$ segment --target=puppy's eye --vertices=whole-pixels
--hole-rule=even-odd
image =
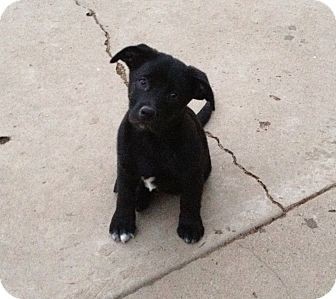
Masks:
[[[169,98],[173,100],[177,99],[178,95],[175,93],[171,93],[169,96]]]
[[[138,84],[141,88],[146,89],[148,87],[148,83],[146,79],[144,78],[142,78],[138,80]]]

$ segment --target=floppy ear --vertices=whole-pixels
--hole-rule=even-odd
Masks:
[[[135,69],[142,65],[146,61],[151,59],[158,55],[158,51],[144,44],[138,44],[140,45],[126,47],[113,56],[110,62],[114,63],[120,60],[124,61],[129,68],[131,70]]]
[[[198,69],[192,66],[188,66],[188,70],[193,82],[193,98],[195,99],[202,100],[204,99],[210,103],[212,110],[216,110],[215,109],[214,95],[211,87],[206,74]]]

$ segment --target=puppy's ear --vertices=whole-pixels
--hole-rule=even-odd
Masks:
[[[113,63],[118,62],[116,61],[121,60],[126,63],[130,70],[136,69],[140,66],[145,62],[153,58],[158,55],[158,51],[144,44],[140,44],[135,46],[130,46],[123,49],[115,55],[112,58],[110,62]]]
[[[204,99],[210,103],[212,110],[216,110],[215,109],[214,95],[211,87],[206,74],[198,69],[192,66],[188,66],[188,70],[190,75],[192,79],[193,97],[195,99],[203,100]]]

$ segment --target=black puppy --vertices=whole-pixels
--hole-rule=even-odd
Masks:
[[[115,192],[118,192],[117,206],[110,225],[110,231],[113,239],[124,243],[133,237],[136,229],[135,220],[136,216],[135,211],[140,211],[148,207],[153,189],[174,194],[181,194],[179,223],[177,230],[178,235],[187,243],[198,242],[205,232],[200,214],[203,185],[211,171],[211,161],[206,137],[202,127],[207,123],[215,107],[213,93],[208,80],[206,74],[192,66],[188,66],[169,55],[159,52],[144,44],[124,48],[111,59],[111,64],[121,60],[125,62],[130,70],[128,91],[129,99],[129,108],[119,128],[117,145],[118,161],[118,171]],[[208,100],[205,105],[197,115],[186,105],[193,99]]]

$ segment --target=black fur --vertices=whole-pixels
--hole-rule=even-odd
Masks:
[[[169,55],[156,51],[145,44],[124,48],[111,59],[111,63],[121,60],[125,62],[130,69],[128,93],[129,97],[129,108],[119,128],[117,149],[118,157],[118,171],[115,189],[118,193],[117,206],[110,225],[110,232],[116,241],[121,240],[125,242],[135,234],[136,227],[135,222],[136,210],[140,211],[148,207],[152,194],[145,186],[141,178],[155,177],[154,183],[160,191],[176,194],[181,194],[179,224],[177,230],[178,235],[188,243],[198,242],[204,233],[204,229],[200,213],[203,186],[211,171],[211,161],[206,136],[202,128],[208,121],[215,106],[213,93],[206,75],[201,71],[185,64]],[[193,99],[207,99],[206,103],[197,116],[187,105]]]

